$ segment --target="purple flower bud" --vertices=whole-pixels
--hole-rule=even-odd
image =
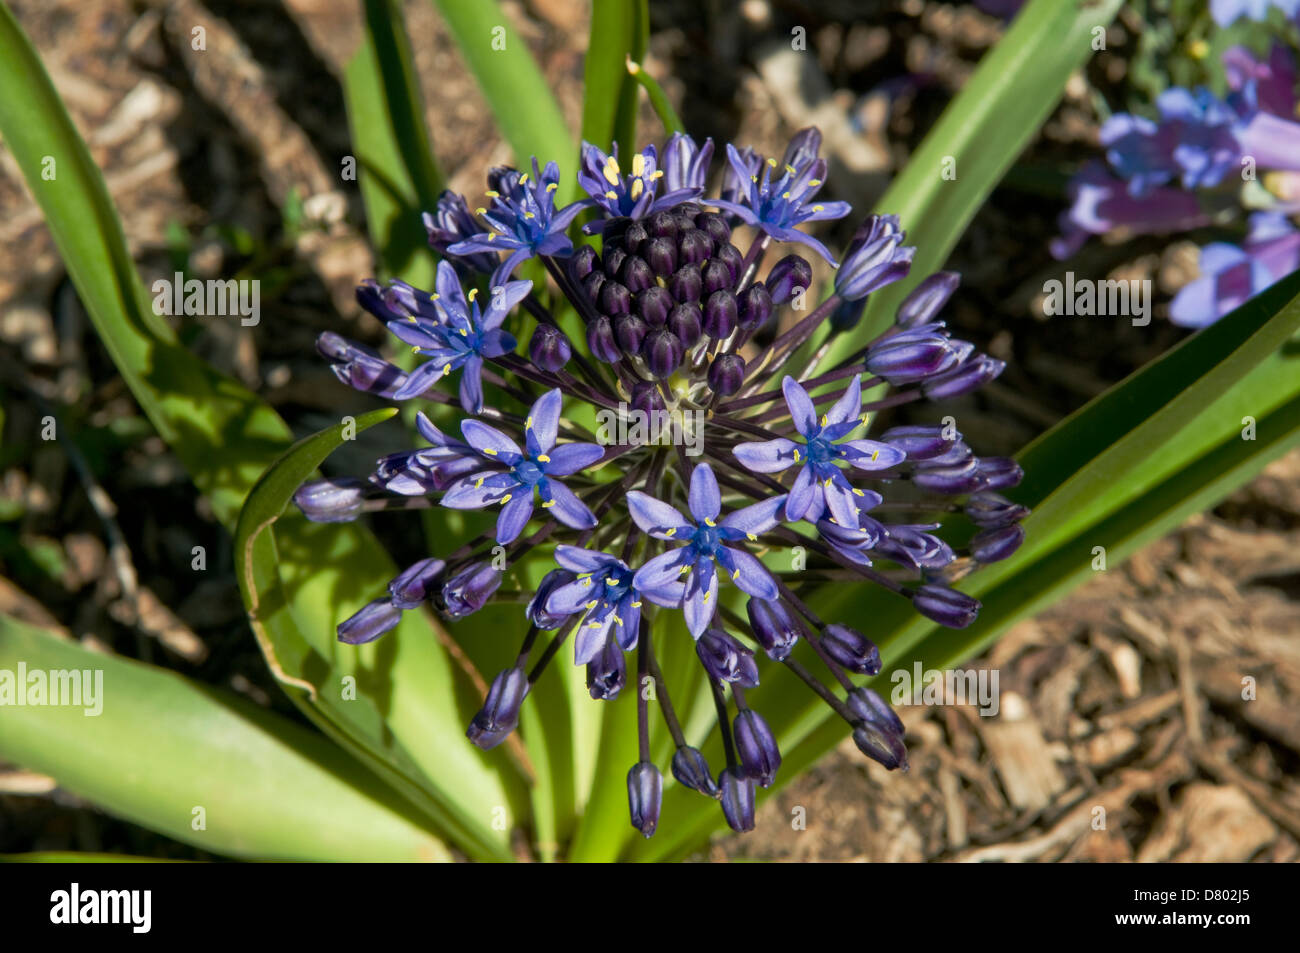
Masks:
[[[452,245],[464,240],[481,231],[481,226],[474,220],[464,196],[446,189],[440,194],[433,213],[425,212],[422,216],[429,244],[435,251],[472,270],[485,274],[492,272],[498,264],[498,258],[490,253],[478,253],[461,256],[448,255],[447,249]]]
[[[821,643],[827,654],[836,662],[848,670],[860,674],[875,675],[880,671],[881,661],[878,649],[874,643],[852,628],[837,623],[828,625],[823,631]]]
[[[700,306],[690,303],[684,303],[673,308],[669,315],[667,327],[680,341],[684,348],[690,348],[698,342],[702,334]]]
[[[732,830],[739,832],[745,832],[755,829],[755,792],[753,780],[743,774],[739,766],[724,769],[718,779],[721,803],[725,819]]]
[[[445,606],[445,613],[449,618],[458,619],[478,611],[499,588],[502,581],[502,573],[493,568],[491,564],[486,562],[480,562],[469,565],[447,581],[442,590],[442,600]]]
[[[855,726],[852,737],[855,744],[861,752],[890,770],[900,768],[907,770],[908,765],[905,747],[901,739],[896,735],[868,722],[864,722]]]
[[[913,605],[919,613],[944,626],[951,628],[964,628],[974,622],[981,606],[978,601],[963,593],[940,585],[925,585],[918,588],[913,595]]]
[[[665,145],[663,156],[664,175],[664,185],[669,192],[690,189],[700,193],[705,187],[709,163],[713,153],[713,142],[708,138],[702,146],[698,146],[690,136],[675,132]]]
[[[1013,502],[998,494],[990,491],[982,491],[972,495],[967,501],[965,511],[968,518],[978,526],[986,528],[995,528],[1018,522],[1029,515],[1029,509]]]
[[[317,350],[331,362],[331,370],[340,381],[358,391],[390,399],[406,381],[407,376],[400,368],[384,359],[371,349],[354,343],[333,332],[324,332],[317,338]]]
[[[632,297],[631,293],[627,287],[617,281],[607,280],[602,286],[600,292],[599,306],[602,313],[612,318],[620,315],[629,313],[631,309]]]
[[[445,566],[442,560],[430,557],[417,562],[402,572],[390,582],[388,587],[392,603],[397,608],[403,610],[413,609],[434,595],[438,588]]]
[[[1024,475],[1023,470],[1014,460],[1004,457],[986,457],[978,459],[978,468],[981,489],[992,490],[1011,488],[1019,485]]]
[[[675,215],[667,211],[660,211],[654,213],[644,220],[645,226],[649,235],[653,237],[663,237],[675,241],[677,237],[677,227]]]
[[[626,669],[623,651],[614,639],[610,637],[599,654],[588,663],[586,678],[590,696],[596,700],[612,700],[618,696],[626,682]]]
[[[745,373],[745,360],[737,354],[723,354],[714,359],[708,370],[707,377],[710,388],[717,394],[724,397],[734,395],[743,384]]]
[[[922,386],[925,396],[932,400],[940,400],[961,396],[971,392],[997,377],[1005,367],[1005,363],[984,355],[979,356],[951,369],[940,375],[925,381]]]
[[[859,719],[901,739],[905,733],[904,725],[892,707],[876,692],[865,686],[859,686],[849,693],[846,699],[847,706]]]
[[[619,272],[619,281],[633,294],[655,285],[655,273],[651,270],[651,266],[642,258],[630,255],[624,262]]]
[[[293,500],[307,519],[313,522],[330,523],[348,522],[355,519],[362,512],[364,481],[352,478],[318,480],[306,483],[294,493]]]
[[[953,466],[965,464],[975,459],[973,451],[962,439],[957,438],[947,449],[924,462],[926,467]]]
[[[631,407],[635,410],[646,415],[648,419],[653,419],[655,415],[666,410],[666,405],[658,385],[652,382],[642,381],[634,385],[631,395]]]
[[[601,268],[601,261],[593,246],[589,245],[580,245],[566,261],[566,268],[569,276],[576,283],[581,283],[591,274]]]
[[[781,661],[788,657],[791,650],[798,639],[800,631],[783,604],[775,599],[770,601],[755,597],[748,599],[746,608],[753,635],[771,659]]]
[[[703,293],[707,295],[717,291],[729,290],[732,286],[733,282],[730,270],[724,263],[716,259],[709,259],[701,268]]]
[[[734,286],[741,276],[741,268],[744,258],[736,247],[728,241],[718,242],[713,257],[709,260],[723,263],[727,267],[730,277],[730,285]]]
[[[532,624],[543,630],[552,630],[558,628],[570,616],[547,611],[546,606],[552,592],[576,580],[576,574],[568,570],[556,569],[547,573],[538,585],[535,594],[526,607],[526,616]]]
[[[918,467],[912,478],[914,484],[918,487],[932,492],[950,495],[970,493],[981,488],[982,484],[977,462],[972,459],[965,463],[945,466],[925,464]]]
[[[738,326],[745,330],[752,331],[764,325],[772,315],[774,307],[772,298],[766,287],[762,283],[752,285],[738,296]]]
[[[640,350],[647,333],[647,323],[641,318],[634,314],[625,314],[614,319],[614,330],[615,338],[623,352],[631,356],[637,354]]]
[[[608,363],[614,363],[621,359],[622,355],[617,343],[610,318],[601,314],[587,326],[587,340],[590,353],[599,360]]]
[[[943,428],[931,426],[920,426],[907,425],[892,428],[882,434],[879,439],[903,451],[910,460],[927,460],[945,453],[953,444],[955,439],[960,439],[960,434],[951,439],[945,437]]]
[[[696,642],[697,654],[709,674],[713,677],[724,681],[737,683],[746,688],[755,687],[758,683],[758,670],[751,651],[729,634],[719,629],[708,629]]]
[[[970,545],[973,557],[981,564],[987,564],[1003,560],[1013,555],[1024,541],[1025,532],[1022,526],[1014,523],[1003,527],[983,530],[972,538]]]
[[[470,741],[481,749],[488,750],[501,743],[517,727],[522,704],[529,691],[530,687],[526,674],[521,668],[511,668],[498,673],[493,680],[482,708],[473,718],[466,734]]]
[[[700,265],[712,255],[714,243],[704,231],[692,227],[678,238],[679,261],[682,265],[694,263]]]
[[[364,644],[375,640],[395,627],[401,620],[401,610],[394,606],[388,598],[380,598],[372,601],[337,626],[337,636],[339,641],[349,644]]]
[[[627,253],[619,245],[611,243],[615,240],[611,238],[610,243],[606,247],[603,263],[603,270],[606,277],[611,280],[617,279],[624,261],[627,257]]]
[[[960,283],[960,275],[955,272],[941,271],[924,278],[903,301],[896,312],[896,323],[906,329],[930,322],[945,305]]]
[[[695,217],[694,222],[695,226],[706,233],[714,243],[719,250],[731,241],[731,230],[726,221],[722,216],[714,212],[703,212]]]
[[[774,305],[783,305],[810,286],[812,278],[811,266],[806,259],[792,253],[778,261],[771,269],[764,283],[768,289]]]
[[[529,355],[533,364],[543,370],[553,373],[558,371],[566,365],[572,354],[571,345],[566,335],[556,327],[548,324],[539,324],[532,335],[529,346]]]
[[[751,708],[738,712],[733,724],[736,748],[744,774],[765,788],[770,786],[781,763],[781,758],[776,741],[764,719]]]
[[[668,289],[675,300],[682,303],[699,301],[703,295],[703,279],[699,264],[688,264],[678,269],[669,280]]]
[[[706,300],[702,325],[704,332],[715,339],[722,340],[729,336],[736,326],[738,315],[738,308],[735,295],[728,290],[714,291]]]
[[[582,288],[589,301],[594,305],[598,304],[603,286],[608,280],[601,271],[591,271],[582,281]]]
[[[791,138],[784,155],[781,166],[791,166],[797,170],[801,170],[807,165],[817,160],[822,141],[822,136],[818,127],[810,126],[800,130]]]
[[[879,555],[915,569],[942,569],[956,558],[950,546],[940,538],[924,531],[925,527],[920,528],[901,525],[887,526],[887,534],[877,541],[874,548]]]
[[[659,819],[662,802],[662,776],[658,768],[651,762],[640,761],[630,769],[627,778],[630,814],[632,826],[638,830],[647,838],[651,837],[655,831]]]
[[[641,353],[651,373],[660,379],[668,379],[680,364],[684,353],[683,345],[676,335],[665,327],[651,330],[645,337]]]
[[[409,315],[407,311],[399,307],[395,297],[387,293],[386,289],[373,279],[365,279],[355,289],[355,298],[361,307],[384,323],[391,321],[405,321]],[[328,353],[323,352],[325,356],[330,357]]]
[[[712,776],[704,755],[696,748],[685,746],[677,748],[671,763],[671,771],[675,779],[682,785],[714,798],[719,797],[719,790]]]
[[[678,253],[676,244],[672,239],[659,237],[649,240],[643,249],[643,255],[653,274],[666,278],[676,272],[678,261]]]
[[[622,246],[629,255],[637,255],[643,243],[650,238],[648,231],[641,222],[631,221],[627,226],[622,239]]]
[[[635,313],[650,327],[660,327],[664,325],[670,311],[674,306],[674,300],[669,291],[665,288],[655,285],[638,293],[634,307]]]
[[[870,215],[857,230],[834,277],[836,293],[845,300],[857,300],[886,285],[907,276],[916,248],[900,245],[906,235],[899,226],[898,216]]]

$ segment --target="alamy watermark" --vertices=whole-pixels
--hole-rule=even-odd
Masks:
[[[1076,279],[1073,270],[1065,274],[1065,281],[1051,279],[1044,283],[1043,292],[1047,296],[1043,306],[1045,314],[1049,316],[1130,316],[1133,326],[1147,326],[1150,322],[1153,293],[1150,279],[1108,279],[1104,280]]]
[[[103,670],[28,669],[26,663],[19,661],[16,670],[0,669],[0,707],[13,706],[82,707],[86,716],[99,716],[103,710]]]
[[[149,933],[151,928],[152,891],[147,889],[117,890],[82,890],[79,883],[73,882],[68,890],[57,890],[51,893],[50,922],[54,924],[130,924],[134,933]]]
[[[960,669],[923,669],[921,662],[916,661],[912,670],[896,669],[889,678],[894,684],[891,694],[891,703],[896,706],[919,705],[936,706],[969,705],[976,707],[981,715],[988,717],[996,716],[1000,710],[999,673],[997,669],[964,670]]]
[[[683,409],[648,411],[631,408],[621,403],[617,409],[605,408],[597,413],[598,428],[596,438],[601,445],[669,445],[682,446],[687,456],[694,457],[702,454],[706,413],[703,409]]]
[[[185,279],[183,273],[177,271],[171,279],[162,278],[155,281],[151,287],[155,296],[152,303],[155,313],[161,315],[239,316],[241,325],[247,327],[256,326],[260,321],[260,279]]]

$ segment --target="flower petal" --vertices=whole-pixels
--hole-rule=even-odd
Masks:
[[[782,389],[793,420],[799,433],[807,439],[819,431],[815,408],[805,389],[792,377],[788,375],[782,380]]]
[[[699,523],[714,520],[721,510],[721,498],[716,478],[709,464],[698,464],[692,473],[688,497],[688,505],[691,513]]]
[[[534,505],[534,495],[532,489],[521,487],[518,493],[506,500],[499,514],[496,530],[496,541],[500,544],[507,544],[517,539],[533,513]]]
[[[554,554],[555,560],[560,566],[575,572],[598,572],[603,569],[622,565],[622,561],[606,553],[568,545],[561,544],[556,547]]]
[[[732,452],[748,470],[760,473],[769,473],[782,471],[795,463],[794,455],[799,445],[793,441],[785,438],[779,438],[775,440],[739,443]]]
[[[638,526],[645,532],[659,539],[673,539],[680,532],[694,530],[694,525],[673,507],[640,491],[630,491],[627,495],[627,502],[630,514]]]
[[[733,583],[744,592],[763,599],[777,599],[779,592],[776,582],[770,571],[754,556],[741,548],[721,547],[717,552],[718,561],[729,574]]]
[[[533,404],[525,423],[526,441],[530,454],[547,453],[555,444],[559,418],[562,405],[561,391],[556,388],[543,395]]]
[[[572,528],[581,529],[588,529],[596,525],[597,521],[591,510],[570,490],[558,480],[544,479],[537,484],[543,500],[543,508],[550,510],[552,515],[560,522]]]
[[[707,628],[715,613],[717,602],[718,579],[712,559],[698,559],[686,580],[686,587],[682,605],[686,623],[693,637],[698,638]]]
[[[605,449],[597,444],[583,443],[568,443],[554,448],[547,455],[550,459],[541,463],[547,476],[566,476],[588,468],[604,456]]]
[[[842,424],[851,421],[857,421],[861,410],[861,391],[860,376],[855,374],[851,379],[849,384],[844,393],[826,413],[826,425]]]
[[[857,469],[867,471],[887,469],[903,462],[906,458],[905,452],[891,444],[865,439],[850,441],[837,445],[841,457]]]
[[[467,443],[476,451],[485,456],[506,466],[513,466],[523,460],[523,455],[517,444],[502,432],[477,420],[463,420],[461,429]]]
[[[658,600],[651,595],[675,584],[680,585],[681,567],[690,564],[690,553],[688,547],[680,547],[659,555],[646,562],[634,575],[633,587],[661,605]]]
[[[787,503],[787,496],[782,494],[731,512],[720,523],[721,528],[729,532],[722,535],[741,534],[747,538],[752,535],[756,535],[769,531],[777,525],[781,509]]]

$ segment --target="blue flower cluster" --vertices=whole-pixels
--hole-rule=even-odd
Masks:
[[[1221,100],[1206,89],[1169,88],[1157,98],[1157,119],[1117,113],[1100,130],[1107,162],[1091,161],[1070,183],[1071,207],[1061,218],[1062,236],[1052,244],[1057,258],[1068,258],[1091,236],[1122,229],[1130,233],[1170,233],[1226,222],[1243,206],[1252,209],[1243,243],[1214,242],[1203,247],[1200,257],[1200,276],[1182,289],[1171,304],[1170,316],[1173,323],[1192,328],[1206,326],[1300,267],[1300,232],[1291,221],[1300,211],[1300,123],[1297,119],[1296,72],[1294,60],[1287,48],[1275,44],[1267,60],[1260,60],[1244,47],[1231,47],[1221,57],[1231,93]],[[1211,8],[1217,22],[1224,26],[1244,15],[1260,20],[1271,4],[1294,16],[1300,9],[1298,0],[1216,0]]]
[[[716,800],[734,830],[753,828],[755,787],[771,785],[782,761],[776,737],[745,696],[759,681],[759,651],[806,683],[845,720],[859,749],[888,768],[907,767],[903,725],[881,698],[851,677],[877,675],[882,663],[874,641],[853,627],[819,618],[804,597],[827,580],[880,584],[941,625],[971,624],[980,606],[950,585],[975,566],[1011,556],[1022,540],[1025,509],[999,494],[1022,477],[1011,459],[976,456],[954,428],[899,423],[870,438],[867,430],[902,404],[966,395],[1001,372],[1003,365],[951,336],[938,315],[958,285],[954,273],[929,275],[902,303],[893,326],[853,356],[828,369],[816,337],[837,333],[833,316],[908,273],[914,253],[896,217],[869,215],[848,244],[825,301],[800,317],[813,266],[793,251],[763,269],[774,242],[810,248],[833,266],[834,256],[799,225],[849,215],[848,204],[818,198],[827,171],[816,129],[800,131],[779,162],[728,146],[720,198],[705,197],[713,144],[675,135],[660,154],[648,145],[623,168],[617,155],[586,144],[577,180],[587,197],[557,208],[558,167],[491,171],[487,205],[473,217],[463,196],[446,193],[426,219],[431,245],[443,254],[433,294],[398,281],[362,283],[359,304],[424,359],[410,372],[332,333],[318,343],[340,380],[365,393],[426,404],[416,423],[427,446],[386,455],[366,479],[313,480],[298,491],[295,503],[313,521],[343,521],[380,509],[428,505],[495,512],[495,526],[480,538],[406,568],[381,596],[339,625],[339,639],[352,644],[375,640],[397,626],[404,612],[428,603],[451,620],[476,612],[500,593],[508,567],[529,553],[550,563],[541,583],[521,594],[527,631],[516,663],[496,676],[467,736],[489,749],[513,732],[531,686],[567,639],[594,699],[615,699],[627,684],[626,654],[635,651],[640,680],[650,678],[676,752],[669,767],[676,781]],[[714,692],[726,765],[716,773],[676,720],[649,628],[656,614],[680,611]],[[638,691],[640,758],[627,775],[631,822],[648,837],[657,827],[664,780],[650,755],[647,694]],[[549,290],[511,277],[531,259],[541,263],[554,285]],[[522,348],[505,323],[517,309],[533,331]],[[795,656],[802,642],[842,695]],[[938,532],[951,517],[967,527],[957,548]],[[458,373],[458,398],[442,392],[439,381]],[[742,225],[754,235],[743,253],[736,245]],[[592,434],[592,416],[619,424]],[[469,415],[447,431],[444,427],[457,408]],[[600,249],[579,234],[601,234]]]

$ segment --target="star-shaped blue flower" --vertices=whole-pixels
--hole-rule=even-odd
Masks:
[[[780,167],[775,159],[767,160],[760,174],[751,172],[752,165],[730,143],[727,148],[729,162],[742,190],[743,202],[716,199],[708,200],[708,204],[724,208],[738,216],[744,222],[781,241],[798,242],[814,250],[833,266],[837,264],[826,247],[820,241],[794,227],[809,221],[840,219],[852,210],[847,202],[815,202],[815,196],[825,180],[826,162],[822,159],[816,159],[801,167],[787,164],[781,170],[779,177],[772,179],[772,173]]]
[[[578,182],[591,198],[580,203],[584,207],[598,206],[611,217],[639,218],[697,196],[699,192],[693,188],[680,188],[657,198],[658,180],[664,177],[664,171],[657,168],[657,150],[650,144],[643,151],[632,156],[630,174],[624,176],[618,160],[618,147],[615,143],[612,156],[588,142],[584,142]],[[584,227],[584,231],[595,231],[601,227],[598,222]]]
[[[467,443],[486,459],[506,468],[485,470],[463,478],[449,488],[441,502],[443,506],[456,509],[477,509],[498,503],[502,504],[496,528],[496,541],[502,545],[517,539],[533,513],[535,493],[541,497],[543,509],[549,511],[560,522],[575,529],[587,529],[596,525],[596,518],[589,508],[557,478],[577,473],[601,459],[605,450],[596,444],[574,442],[555,446],[562,398],[558,388],[543,395],[532,407],[525,423],[526,452],[505,434],[477,420],[467,420],[462,423],[462,433]]]
[[[718,522],[722,502],[716,478],[708,464],[697,465],[692,473],[687,504],[694,520],[688,520],[675,508],[640,491],[630,491],[627,498],[630,514],[639,527],[651,536],[684,544],[645,563],[636,573],[632,583],[649,601],[668,607],[682,606],[690,633],[698,639],[707,628],[716,610],[718,582],[715,561],[746,594],[773,600],[779,595],[775,579],[757,558],[745,550],[727,545],[741,540],[756,541],[757,535],[773,528],[778,522],[777,514],[786,501],[784,494],[735,511]]]
[[[540,255],[565,257],[572,253],[573,247],[565,232],[572,220],[585,207],[580,203],[574,203],[559,211],[555,210],[554,195],[559,186],[559,170],[556,161],[549,162],[541,172],[534,156],[531,175],[512,169],[497,170],[493,178],[495,189],[487,193],[491,200],[490,207],[478,210],[479,216],[491,227],[448,247],[448,253],[462,256],[476,253],[508,251],[509,255],[492,273],[492,286],[503,285],[523,262]]]
[[[851,486],[837,462],[841,460],[862,471],[887,469],[904,461],[906,454],[892,445],[868,439],[843,440],[862,424],[860,379],[855,375],[839,400],[819,420],[813,402],[803,387],[788,374],[783,380],[783,393],[797,431],[805,439],[802,445],[788,438],[738,444],[733,453],[749,470],[765,473],[779,472],[797,465],[801,467],[786,501],[785,519],[791,522],[806,518],[814,522],[828,509],[835,522],[847,527],[858,525],[859,500],[865,497],[865,492]]]
[[[395,399],[405,399],[423,394],[438,378],[458,368],[462,369],[459,391],[461,407],[472,413],[481,413],[483,406],[481,375],[484,359],[498,357],[513,350],[516,345],[515,339],[500,327],[506,316],[531,291],[532,281],[512,281],[493,288],[487,310],[480,311],[475,289],[465,296],[454,267],[445,260],[438,265],[435,294],[430,298],[436,316],[416,315],[386,322],[390,331],[420,354],[433,358],[415,369],[394,395]]]
[[[547,599],[546,610],[556,616],[586,613],[575,631],[575,664],[588,664],[602,651],[612,631],[624,652],[637,645],[642,598],[633,581],[634,573],[622,560],[605,553],[567,545],[558,545],[555,551],[556,563],[577,574],[575,580],[556,589]]]

